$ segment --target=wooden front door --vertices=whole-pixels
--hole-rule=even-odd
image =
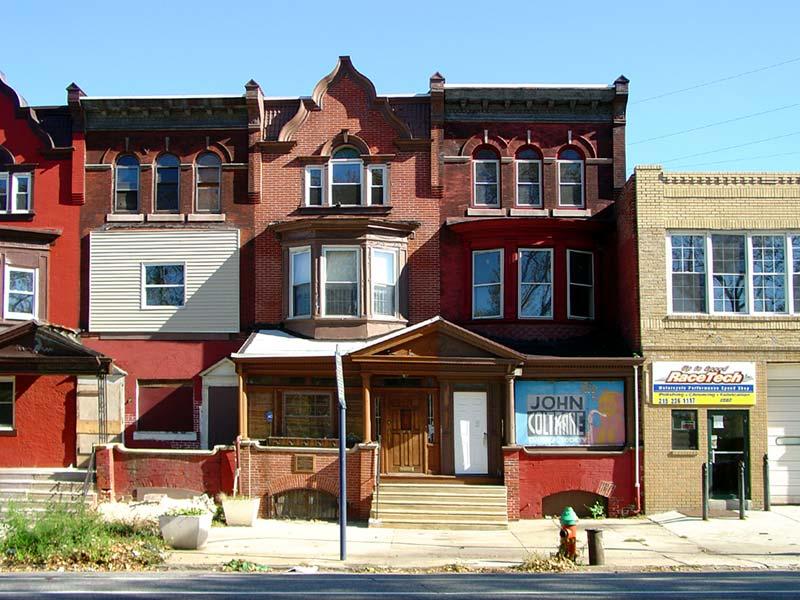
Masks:
[[[383,455],[384,473],[425,473],[426,399],[421,392],[388,392],[385,400],[382,437],[384,449]]]

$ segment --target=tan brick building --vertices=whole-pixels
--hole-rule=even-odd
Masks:
[[[620,246],[639,247],[628,255],[636,259],[619,282],[622,287],[638,270],[639,298],[629,293],[625,302],[631,309],[640,306],[639,330],[633,326],[629,332],[635,346],[638,340],[645,359],[641,390],[645,509],[650,513],[673,509],[701,509],[701,464],[709,463],[711,494],[721,504],[735,496],[739,460],[745,462],[748,494],[755,509],[764,506],[763,459],[769,452],[770,488],[773,503],[800,502],[800,220],[800,173],[670,173],[657,166],[637,166],[620,207]]]

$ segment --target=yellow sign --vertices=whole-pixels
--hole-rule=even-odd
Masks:
[[[652,403],[658,405],[680,405],[748,406],[756,404],[756,380],[755,363],[737,362],[654,362],[652,366]]]

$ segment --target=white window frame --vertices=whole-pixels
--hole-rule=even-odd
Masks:
[[[799,316],[800,312],[794,310],[793,266],[795,253],[792,243],[792,237],[800,237],[800,231],[750,230],[746,231],[738,230],[671,230],[666,233],[665,247],[666,251],[666,264],[667,302],[668,314],[676,316],[704,315],[708,316],[737,318],[781,316]],[[673,307],[672,272],[671,256],[673,236],[691,236],[704,237],[705,264],[706,312],[675,312]],[[724,235],[741,236],[745,238],[745,248],[746,256],[744,277],[745,281],[745,311],[736,313],[715,310],[713,291],[713,248],[712,239],[713,235]],[[784,238],[784,257],[785,269],[783,274],[785,294],[786,310],[781,312],[764,312],[755,310],[753,251],[752,236],[776,236]]]
[[[172,311],[186,308],[188,277],[188,269],[185,261],[149,261],[141,263],[141,287],[140,291],[141,297],[141,309],[146,310],[165,310]],[[183,269],[183,300],[182,304],[178,306],[170,305],[148,305],[146,292],[148,287],[179,287],[175,285],[146,284],[146,267],[150,266],[181,266]]]
[[[362,248],[358,246],[334,245],[322,246],[320,257],[321,257],[320,272],[320,314],[324,317],[334,317],[338,319],[358,319],[362,318],[362,283],[363,279],[362,258]],[[344,251],[344,250],[356,252],[356,287],[357,291],[356,298],[356,315],[341,315],[328,313],[326,309],[327,260],[327,253],[331,251]],[[351,282],[338,282],[341,283],[353,283]]]
[[[388,319],[397,318],[399,311],[399,267],[398,252],[396,248],[373,247],[369,249],[371,261],[370,266],[370,304],[372,317],[381,319]],[[385,253],[393,256],[395,278],[393,283],[394,289],[394,304],[395,312],[391,314],[377,313],[375,309],[375,287],[376,283],[374,270],[375,258],[375,253]]]
[[[193,184],[193,195],[194,197],[193,204],[195,212],[202,214],[223,214],[222,201],[222,187],[223,183],[222,172],[222,160],[216,153],[206,150],[197,155],[193,163],[193,176],[194,180]],[[201,185],[199,174],[201,169],[211,170],[216,168],[218,175],[218,179],[216,189],[217,204],[218,204],[217,210],[201,209],[199,206],[199,200]],[[218,162],[215,166],[202,165],[198,164],[198,160],[205,155],[210,155],[216,158]]]
[[[367,194],[366,203],[370,206],[387,206],[389,203],[389,170],[387,165],[382,164],[380,165],[369,165],[367,168]],[[382,204],[373,204],[372,201],[373,179],[373,173],[379,170],[382,174],[382,185],[380,186],[382,191]]]
[[[472,255],[471,282],[470,295],[472,319],[478,320],[491,319],[500,319],[504,318],[504,272],[505,268],[504,259],[504,248],[492,248],[494,249],[477,250],[473,250]],[[499,313],[495,315],[487,315],[477,316],[475,309],[475,287],[481,287],[494,286],[498,283],[475,284],[475,260],[477,256],[485,253],[499,253],[500,257],[500,279],[499,283],[500,287],[499,300]]]
[[[0,181],[5,181],[6,193],[6,210],[0,210],[0,214],[5,213],[10,213],[12,205],[10,201],[11,197],[11,180],[10,173],[4,171],[0,173]]]
[[[325,181],[325,167],[322,165],[306,165],[304,172],[304,207],[320,208],[327,205],[327,199]],[[321,201],[319,205],[310,203],[311,179],[311,172],[317,169],[320,173],[320,199]]]
[[[14,431],[16,427],[16,393],[15,376],[0,376],[0,383],[11,383],[12,390],[11,401],[11,424],[7,425],[0,423],[0,431]]]
[[[31,212],[32,200],[32,192],[33,178],[31,172],[24,172],[20,173],[11,173],[10,184],[7,188],[9,196],[7,200],[8,212],[14,214],[28,214]],[[19,180],[27,180],[26,209],[17,209],[17,195],[19,192]]]
[[[118,157],[114,164],[114,182],[112,194],[112,213],[131,214],[140,212],[142,207],[141,182],[141,163],[135,155],[126,153]],[[136,181],[136,193],[137,205],[135,210],[125,210],[117,208],[117,196],[119,180],[118,174],[120,169],[126,169],[135,170],[137,178]],[[125,165],[120,168],[119,160],[127,156],[132,156],[136,161],[136,166]]]
[[[4,271],[4,286],[3,309],[4,318],[8,320],[29,320],[37,318],[39,306],[39,291],[38,268],[31,268],[19,267],[6,263]],[[33,278],[33,293],[23,292],[14,292],[33,296],[33,314],[12,312],[9,308],[10,282],[10,275],[11,271],[18,271],[32,274]]]
[[[313,259],[310,245],[309,246],[297,247],[289,249],[289,319],[304,318],[310,318],[313,311],[314,288],[313,290]],[[297,255],[308,253],[309,261],[309,286],[310,290],[309,309],[309,313],[295,314],[294,305],[294,262]]]
[[[586,204],[585,197],[585,160],[567,160],[557,159],[558,196],[558,206],[562,208],[584,209]],[[579,205],[567,204],[562,203],[561,192],[562,181],[561,180],[561,164],[580,164],[581,180],[579,184],[573,183],[563,183],[563,185],[576,186],[580,186],[580,194],[581,202]]]
[[[502,204],[500,184],[500,159],[472,159],[473,183],[473,205],[477,207],[490,208],[500,208]],[[478,182],[477,177],[478,164],[494,164],[496,172],[496,181],[493,185],[489,182]],[[497,202],[492,204],[479,203],[477,191],[479,183],[482,186],[487,186],[494,185],[496,189],[496,194]]]
[[[594,254],[592,251],[569,249],[567,251],[567,313],[569,319],[582,320],[593,320],[596,314],[595,305],[596,296],[595,294],[596,282],[595,273]],[[582,283],[573,282],[570,265],[570,257],[572,253],[589,255],[591,259],[591,267],[592,283],[589,285]],[[573,285],[583,287],[589,287],[591,292],[590,299],[590,316],[572,315],[571,299],[571,289]]]
[[[522,208],[543,208],[542,180],[542,160],[526,159],[515,159],[515,206]],[[520,203],[519,190],[520,185],[535,187],[537,187],[539,191],[539,199],[537,203],[533,204],[526,204]],[[519,177],[519,169],[522,164],[535,164],[538,172],[538,183],[522,182],[521,184]]]
[[[532,320],[553,320],[554,316],[554,301],[555,297],[554,276],[554,252],[553,248],[519,248],[518,251],[518,299],[517,314],[519,319]],[[550,280],[549,284],[537,283],[524,283],[522,280],[522,261],[521,257],[523,252],[546,252],[549,254],[550,268]],[[522,293],[523,285],[531,286],[540,285],[549,285],[551,290],[551,303],[549,315],[533,316],[524,316],[522,312],[522,303],[523,295]]]
[[[341,159],[331,158],[329,161],[328,175],[327,180],[328,206],[340,208],[345,208],[360,207],[364,205],[365,197],[365,172],[363,159],[357,158],[351,158]],[[333,193],[335,185],[342,186],[353,186],[358,185],[360,188],[359,202],[355,204],[344,204],[336,205],[334,202],[334,195]],[[357,165],[359,170],[360,175],[358,184],[348,183],[344,183],[334,184],[334,167],[337,165],[345,165],[350,164]],[[345,148],[353,148],[350,146],[336,148],[335,153]]]

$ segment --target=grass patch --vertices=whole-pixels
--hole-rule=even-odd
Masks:
[[[111,570],[144,569],[154,567],[163,563],[165,546],[156,527],[147,524],[114,522],[106,522],[94,511],[63,504],[54,504],[42,513],[29,513],[10,507],[3,521],[0,536],[0,563],[8,567],[31,567],[51,569],[80,569],[85,568]]]

